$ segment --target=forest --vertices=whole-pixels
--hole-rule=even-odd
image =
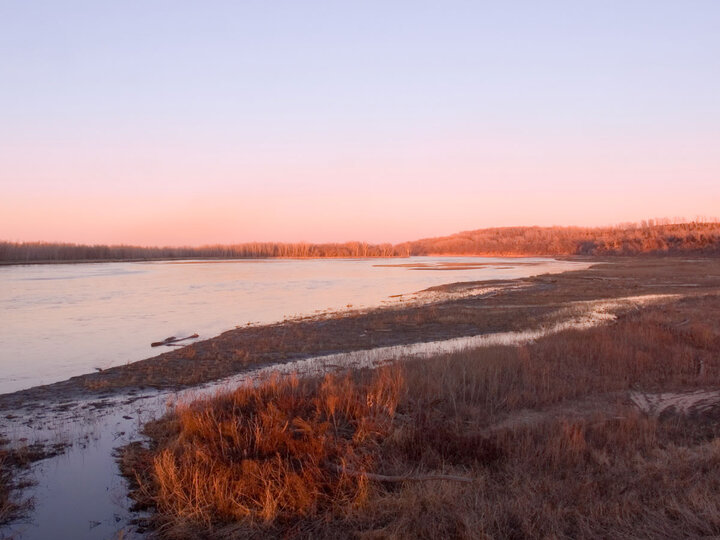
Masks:
[[[290,243],[256,242],[227,245],[209,245],[197,247],[145,247],[125,245],[85,245],[66,243],[36,242],[0,242],[0,263],[10,264],[19,263],[142,260],[261,258],[343,258],[436,255],[484,255],[488,256],[579,255],[613,256],[650,254],[657,255],[720,255],[720,223],[716,221],[696,221],[680,223],[670,223],[665,220],[648,220],[638,223],[630,223],[609,227],[513,227],[489,228],[462,232],[448,236],[422,239],[398,244],[371,244],[364,242],[326,243]]]
[[[720,254],[720,222],[659,223],[655,220],[598,228],[564,227],[519,227],[491,228],[464,232],[444,237],[424,239],[395,246],[397,252],[409,251],[413,255],[504,255],[508,256],[529,255],[597,255],[682,254],[690,253],[712,255]]]

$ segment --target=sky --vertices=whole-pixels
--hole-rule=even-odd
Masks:
[[[529,225],[604,225],[656,217],[718,216],[720,205],[720,4],[717,0],[459,1],[280,1],[0,1],[0,240],[185,245],[255,241],[347,241],[396,242],[492,226]]]

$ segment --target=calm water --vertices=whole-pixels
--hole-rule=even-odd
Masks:
[[[379,305],[394,295],[415,292],[431,286],[451,282],[515,278],[574,268],[576,263],[548,259],[444,258],[419,258],[380,260],[276,260],[209,262],[162,262],[16,266],[0,267],[0,394],[57,381],[94,370],[135,361],[164,352],[167,348],[151,348],[150,343],[171,336],[183,336],[198,333],[202,339],[248,323],[274,322],[290,316],[312,314],[320,310]],[[481,268],[445,271],[419,270],[406,267],[378,267],[377,264],[442,263],[491,263]]]

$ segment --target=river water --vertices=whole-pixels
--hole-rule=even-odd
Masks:
[[[247,323],[269,323],[300,315],[312,315],[322,311],[375,306],[399,300],[396,296],[451,282],[511,279],[571,269],[584,264],[543,258],[414,257],[395,259],[345,259],[139,262],[10,266],[0,267],[0,393],[6,393],[146,358],[164,352],[165,348],[151,348],[150,343],[172,336],[183,337],[197,332],[202,340]]]

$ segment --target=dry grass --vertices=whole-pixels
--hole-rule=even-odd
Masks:
[[[135,467],[141,489],[138,498],[155,503],[167,534],[173,537],[178,529],[183,535],[198,528],[212,530],[216,524],[238,522],[267,529],[286,526],[307,518],[316,518],[331,509],[362,506],[368,499],[368,481],[363,475],[348,475],[336,469],[366,470],[373,467],[379,443],[389,433],[401,390],[399,369],[384,369],[367,381],[358,382],[348,376],[339,379],[329,375],[321,380],[281,379],[274,377],[257,386],[248,385],[208,402],[200,402],[178,409],[173,416],[147,428],[157,441],[157,452],[147,455],[137,448],[125,455],[125,467]]]
[[[611,419],[600,413],[587,419],[571,421],[554,420],[503,430],[488,438],[497,450],[494,458],[465,465],[477,479],[471,487],[457,484],[426,485],[406,484],[400,492],[385,492],[366,513],[373,525],[366,529],[381,537],[408,538],[673,538],[717,535],[720,530],[720,505],[717,496],[720,480],[716,472],[720,459],[720,446],[716,438],[698,444],[659,420],[644,417],[628,409],[620,419]],[[477,457],[465,450],[465,459]]]
[[[4,448],[0,448],[0,525],[4,524],[17,517],[28,507],[28,502],[18,498],[16,491],[18,487],[17,474],[17,469],[14,463],[14,457],[11,452]],[[2,442],[3,446],[6,443]]]
[[[568,331],[523,347],[499,347],[405,363],[375,373],[361,372],[318,380],[276,379],[184,407],[148,427],[151,449],[135,445],[125,452],[124,470],[137,476],[136,500],[155,509],[153,524],[167,538],[325,537],[404,538],[586,538],[694,537],[720,534],[720,422],[720,408],[689,416],[666,413],[657,418],[641,414],[627,400],[628,390],[676,390],[720,386],[720,297],[705,295],[626,314],[614,324],[585,331]],[[392,475],[448,473],[473,477],[472,485],[444,481],[389,483],[337,473],[336,464],[361,471]]]
[[[32,505],[32,500],[21,497],[20,490],[33,484],[24,475],[31,463],[62,452],[66,445],[62,443],[46,446],[38,443],[30,445],[10,446],[9,441],[0,436],[0,525],[5,524],[22,516]]]

